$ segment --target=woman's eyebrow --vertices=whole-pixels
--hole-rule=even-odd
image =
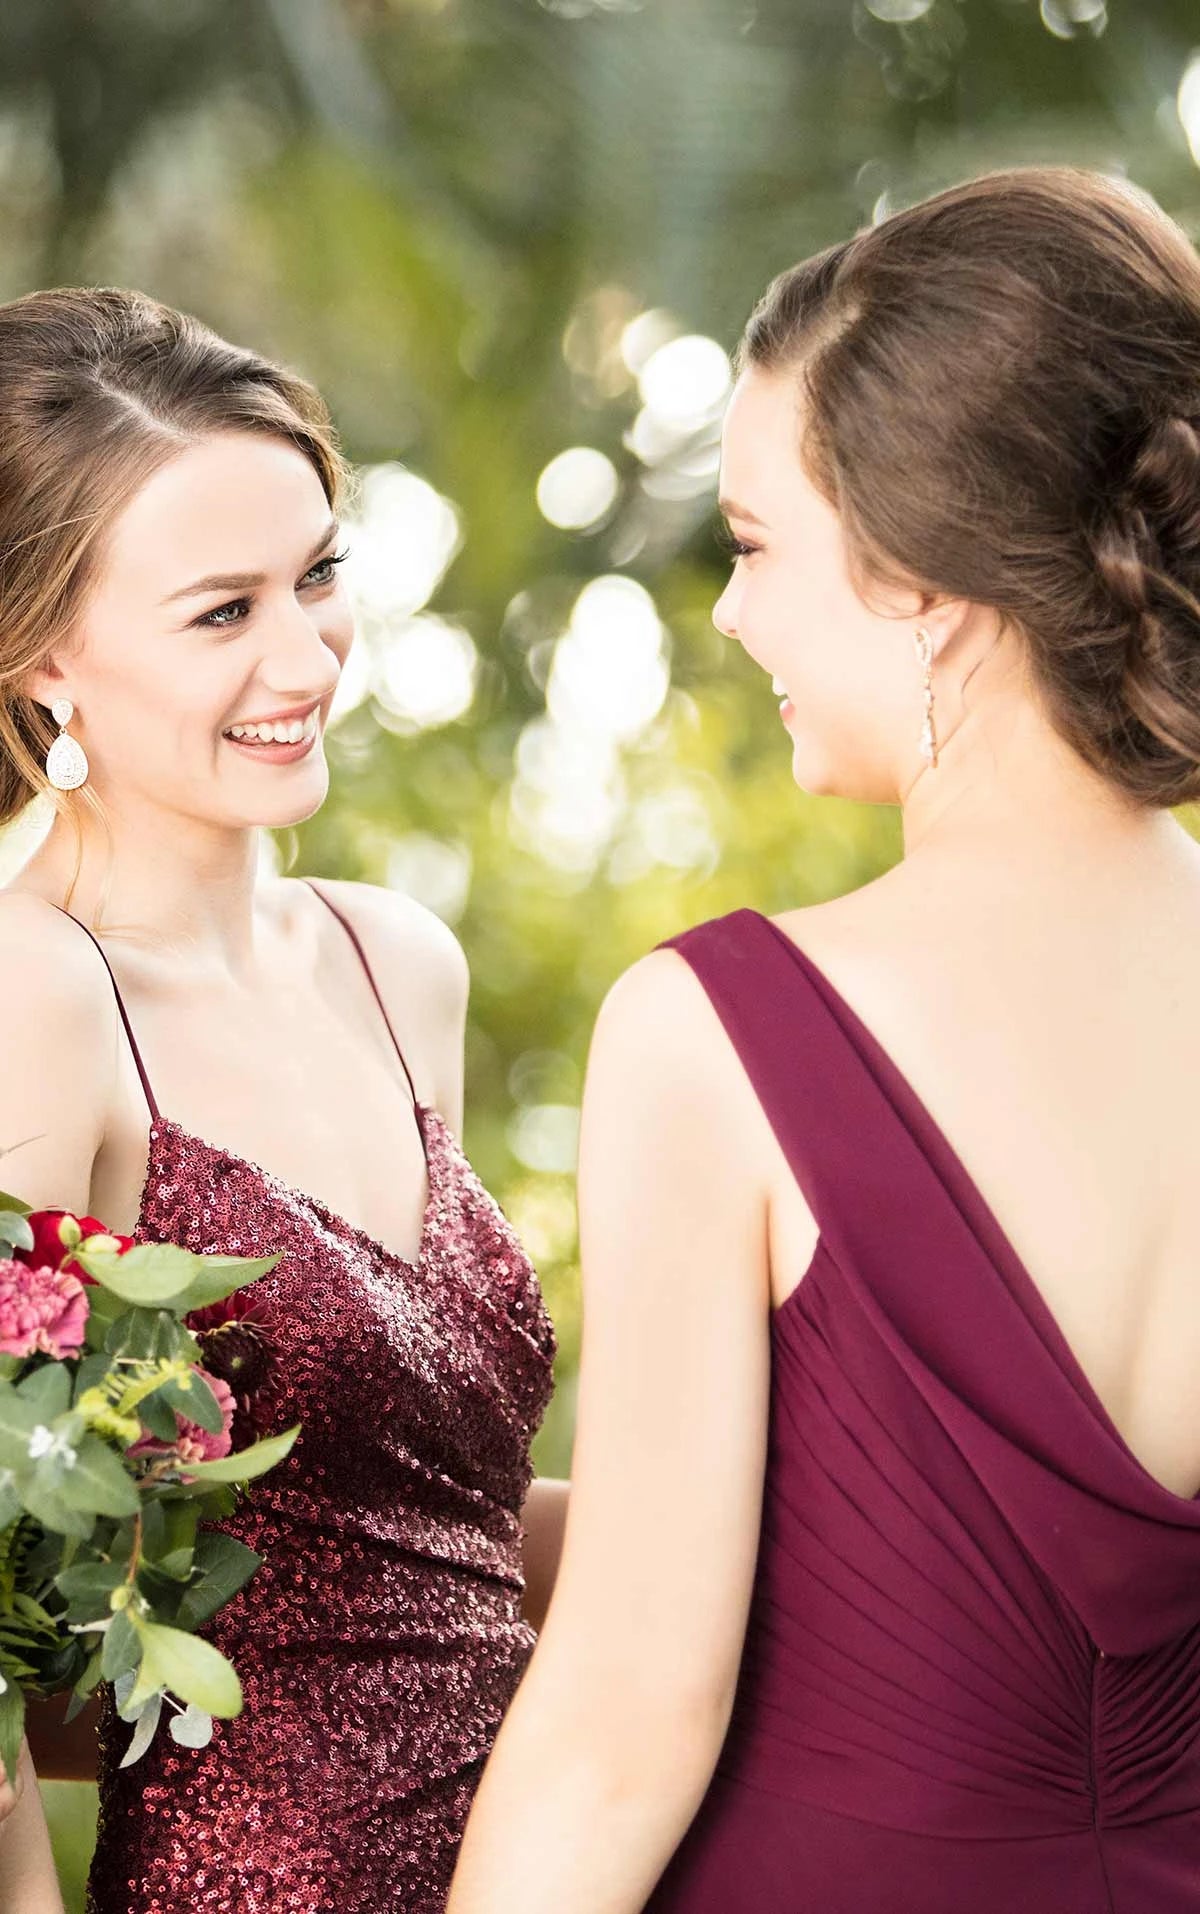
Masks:
[[[727,519],[735,518],[761,526],[765,526],[765,522],[747,508],[732,499],[722,498],[718,500],[718,508],[723,516]]]
[[[260,587],[266,582],[266,575],[261,573],[242,573],[238,574],[210,574],[171,593],[161,602],[167,604],[184,597],[215,592],[238,592]],[[338,536],[339,526],[337,520],[332,520],[302,563],[301,570],[307,570],[320,556],[325,547]]]

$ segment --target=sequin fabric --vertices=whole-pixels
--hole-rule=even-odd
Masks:
[[[532,1649],[535,1634],[521,1618],[521,1508],[531,1477],[529,1444],[550,1399],[554,1334],[527,1256],[437,1112],[418,1108],[430,1180],[420,1251],[411,1263],[267,1171],[160,1118],[154,1121],[137,1240],[172,1240],[199,1252],[283,1255],[257,1289],[275,1319],[282,1376],[279,1428],[300,1420],[303,1430],[287,1462],[251,1486],[225,1528],[264,1556],[257,1575],[205,1631],[237,1664],[246,1706],[201,1752],[178,1748],[162,1725],[146,1758],[126,1771],[117,1766],[130,1732],[108,1705],[102,1731],[100,1830],[89,1890],[89,1914],[379,1914],[443,1910],[464,1821],[485,1759]]]

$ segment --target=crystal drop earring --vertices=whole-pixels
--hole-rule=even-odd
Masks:
[[[63,791],[71,791],[85,783],[89,773],[88,759],[82,745],[74,738],[68,735],[66,728],[74,714],[74,705],[68,698],[54,700],[50,714],[61,729],[48,750],[45,769],[48,781],[53,788]]]
[[[924,703],[924,712],[919,741],[919,749],[922,757],[931,768],[936,768],[938,761],[938,751],[933,714],[934,697],[932,683],[932,668],[933,646],[932,639],[925,627],[918,627],[914,635],[916,646],[922,667],[922,691]]]

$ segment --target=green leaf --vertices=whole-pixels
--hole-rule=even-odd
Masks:
[[[67,1411],[71,1402],[71,1373],[62,1362],[50,1362],[42,1365],[28,1373],[17,1386],[17,1392],[21,1399],[35,1410],[38,1421],[48,1423]]]
[[[0,1238],[0,1246],[6,1251],[14,1247],[26,1251],[32,1250],[34,1242],[33,1232],[24,1215],[9,1207],[4,1198],[0,1195]]]
[[[190,1559],[195,1543],[199,1516],[195,1502],[183,1500],[168,1502],[153,1500],[147,1502],[143,1511],[142,1558],[151,1561],[168,1573],[174,1572],[166,1565],[177,1557],[186,1556],[189,1562],[184,1574],[190,1573]]]
[[[214,1461],[186,1464],[186,1474],[202,1482],[236,1483],[252,1479],[265,1473],[284,1459],[291,1449],[299,1432],[299,1423],[281,1434],[258,1441],[242,1451]]]
[[[105,1347],[112,1354],[133,1359],[151,1361],[185,1359],[192,1362],[198,1350],[195,1340],[170,1310],[134,1307],[114,1321],[106,1338]]]
[[[32,1206],[18,1197],[6,1191],[0,1191],[0,1208],[7,1212],[15,1212],[23,1216],[29,1215]],[[0,1151],[0,1155],[6,1152]]]
[[[282,1251],[264,1257],[249,1259],[228,1258],[214,1255],[203,1257],[204,1267],[189,1289],[187,1304],[188,1311],[205,1307],[217,1302],[258,1280],[280,1262]]]
[[[15,1485],[15,1478],[10,1470],[0,1471],[0,1534],[14,1522],[21,1511],[22,1505],[21,1498]]]
[[[61,1572],[55,1579],[55,1587],[73,1608],[106,1616],[109,1612],[108,1596],[125,1578],[126,1571],[123,1564],[103,1561],[90,1561],[73,1566]],[[83,1619],[82,1615],[73,1615],[71,1619]]]
[[[262,1557],[234,1538],[220,1533],[206,1532],[200,1536],[195,1549],[195,1566],[198,1576],[185,1593],[176,1618],[179,1626],[191,1630],[199,1629],[245,1586],[260,1565]]]
[[[142,1650],[142,1639],[130,1618],[128,1609],[122,1609],[113,1614],[104,1638],[101,1661],[101,1671],[105,1680],[114,1681],[122,1674],[133,1671],[138,1665]]]
[[[208,1642],[177,1629],[138,1619],[134,1623],[143,1648],[138,1680],[128,1705],[132,1707],[148,1698],[156,1689],[163,1688],[210,1714],[228,1719],[239,1714],[243,1704],[241,1685],[235,1670],[225,1657]]]
[[[173,1298],[186,1293],[202,1266],[202,1258],[177,1246],[165,1244],[138,1244],[123,1255],[110,1251],[79,1251],[78,1262],[104,1289],[133,1305],[147,1309],[169,1307]]]
[[[112,1370],[112,1365],[108,1357],[102,1352],[93,1352],[84,1357],[78,1364],[74,1374],[73,1402],[77,1403],[79,1398],[87,1389],[99,1386]]]
[[[176,1378],[166,1383],[158,1393],[178,1413],[210,1433],[220,1432],[224,1426],[224,1419],[217,1398],[203,1377],[193,1372],[186,1378]]]
[[[122,1517],[135,1515],[140,1507],[140,1499],[136,1485],[119,1458],[102,1440],[91,1434],[84,1434],[78,1444],[75,1464],[63,1475],[60,1492],[71,1507],[96,1515]]]
[[[95,1513],[70,1502],[63,1493],[62,1484],[65,1478],[61,1463],[55,1458],[48,1458],[37,1464],[21,1488],[22,1501],[26,1511],[44,1526],[57,1534],[87,1539],[95,1527]]]
[[[145,1398],[136,1406],[136,1413],[149,1434],[164,1444],[173,1444],[179,1434],[175,1413],[162,1391],[157,1391],[152,1395]]]
[[[78,1259],[83,1268],[108,1291],[143,1309],[169,1309],[179,1315],[220,1300],[266,1273],[278,1263],[280,1252],[264,1258],[245,1259],[195,1255],[175,1245],[139,1244],[122,1256],[109,1252],[79,1252]]]
[[[19,1478],[29,1465],[28,1443],[30,1437],[39,1420],[37,1413],[8,1382],[0,1382],[0,1467],[14,1470]]]
[[[10,1782],[17,1776],[20,1750],[24,1732],[25,1708],[25,1695],[14,1678],[5,1677],[6,1685],[0,1696],[0,1759]]]
[[[128,1305],[124,1300],[96,1284],[88,1292],[89,1311],[85,1332],[86,1343],[89,1350],[98,1351],[104,1348],[106,1340],[112,1326],[128,1309]]]
[[[90,1696],[102,1678],[102,1645],[93,1651],[75,1685],[72,1698],[63,1720],[68,1723],[85,1707]]]

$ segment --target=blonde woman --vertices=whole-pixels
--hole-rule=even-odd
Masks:
[[[259,831],[311,817],[328,789],[322,733],[352,635],[337,514],[341,473],[323,404],[305,382],[139,294],[71,290],[31,295],[0,312],[0,820],[51,781],[63,812],[0,903],[0,1000],[6,1008],[4,1125],[20,1149],[5,1172],[35,1206],[63,1203],[141,1239],[283,1258],[259,1287],[243,1334],[270,1372],[274,1424],[302,1423],[295,1451],[229,1523],[265,1565],[211,1627],[242,1673],[247,1707],[199,1752],[159,1735],[142,1764],[118,1768],[127,1732],[110,1711],[104,1719],[100,1834],[89,1899],[95,1914],[303,1914],[441,1910],[471,1792],[531,1648],[539,1582],[554,1560],[561,1489],[530,1490],[529,1443],[549,1396],[553,1336],[528,1259],[459,1149],[466,970],[451,934],[414,903],[365,885],[272,878],[261,868]],[[15,1820],[0,1840],[0,1882],[42,1865]]]

